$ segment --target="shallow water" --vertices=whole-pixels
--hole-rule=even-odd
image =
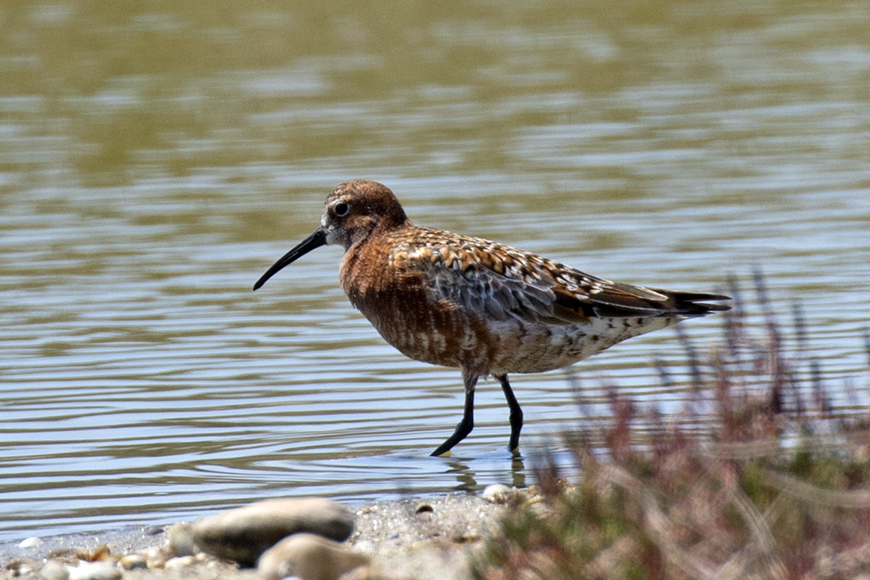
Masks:
[[[536,448],[557,444],[558,433],[577,426],[582,417],[564,372],[511,378],[526,415],[521,461],[507,454],[507,412],[497,381],[479,386],[475,430],[446,460],[427,457],[460,420],[462,396],[459,372],[410,361],[388,346],[347,302],[336,282],[340,250],[323,248],[287,268],[255,294],[250,286],[273,261],[317,226],[324,197],[337,183],[356,176],[377,179],[394,189],[414,222],[506,242],[607,278],[684,290],[721,290],[732,273],[746,282],[755,266],[764,270],[776,310],[788,315],[793,300],[801,301],[812,341],[838,403],[849,404],[848,389],[868,386],[862,334],[870,322],[870,16],[863,2],[537,3],[532,7],[471,3],[463,13],[421,1],[381,10],[328,1],[315,7],[263,1],[254,7],[175,4],[97,7],[63,2],[0,4],[0,316],[0,543],[32,536],[177,521],[268,496],[324,495],[354,501],[454,490],[473,491],[489,483],[528,484]],[[688,378],[677,371],[685,357],[672,330],[633,340],[576,367],[587,402],[603,403],[607,385],[671,414],[685,401]],[[684,325],[698,346],[719,333],[719,320],[709,318]],[[676,387],[663,391],[651,363],[657,357],[674,364]]]

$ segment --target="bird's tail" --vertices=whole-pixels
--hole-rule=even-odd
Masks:
[[[731,309],[731,306],[727,304],[719,304],[715,302],[732,300],[729,296],[705,293],[682,292],[661,290],[655,290],[668,296],[670,305],[677,314],[688,317],[698,317],[707,315],[714,312],[727,311]]]

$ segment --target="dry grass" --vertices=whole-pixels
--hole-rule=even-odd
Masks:
[[[499,535],[488,543],[484,557],[477,562],[475,576],[483,580],[570,579],[586,578],[681,579],[769,578],[838,579],[870,574],[870,430],[867,416],[846,415],[833,409],[819,363],[808,352],[807,333],[799,306],[791,309],[793,352],[785,353],[783,334],[770,305],[762,276],[755,275],[754,293],[763,318],[763,330],[749,331],[741,289],[731,284],[736,307],[724,318],[722,340],[700,352],[681,332],[692,388],[683,412],[667,420],[653,409],[644,410],[611,389],[609,421],[566,436],[580,470],[578,481],[565,482],[553,460],[543,457],[536,470],[544,501],[508,512]],[[660,362],[656,365],[663,384],[669,385],[672,373]],[[866,348],[870,370],[870,334]]]

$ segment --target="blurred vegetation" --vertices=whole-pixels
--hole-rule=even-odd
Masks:
[[[762,336],[748,334],[740,288],[731,284],[736,307],[724,317],[722,341],[701,352],[681,333],[693,381],[693,399],[679,416],[668,421],[654,410],[642,410],[612,389],[610,422],[565,436],[580,469],[579,481],[565,481],[552,458],[541,459],[536,470],[541,499],[508,509],[500,534],[490,540],[476,568],[474,577],[487,580],[586,578],[672,579],[725,578],[852,578],[870,572],[870,437],[866,410],[857,415],[837,412],[828,397],[819,362],[806,352],[807,335],[799,306],[793,309],[795,353],[786,355],[782,330],[767,300],[763,277],[755,276],[755,294],[766,322]],[[695,415],[709,407],[713,421],[698,421]],[[671,373],[659,364],[660,375],[666,387]],[[642,421],[652,426],[640,433],[636,425]],[[870,365],[870,341],[867,337],[868,369]],[[604,452],[594,443],[604,440]]]

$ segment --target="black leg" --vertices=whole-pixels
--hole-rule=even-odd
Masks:
[[[475,387],[479,376],[463,369],[463,377],[465,388],[465,403],[463,416],[452,435],[433,452],[430,456],[439,456],[444,454],[461,441],[473,430],[474,425],[473,418],[474,396]]]
[[[515,397],[510,385],[506,374],[500,376],[496,376],[501,385],[510,410],[509,421],[510,419],[511,433],[508,449],[512,452],[518,451],[520,433],[523,425],[523,413]]]

